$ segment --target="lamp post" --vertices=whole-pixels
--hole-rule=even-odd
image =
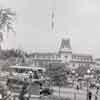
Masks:
[[[33,72],[31,71],[29,71],[29,82],[30,88],[28,98],[28,100],[31,98],[32,88],[32,82]]]
[[[73,85],[74,87],[75,78],[75,74],[76,76],[75,70],[72,70],[72,75],[73,81]],[[74,93],[74,100],[76,100],[76,90]]]
[[[95,100],[98,100],[98,94],[100,86],[97,82],[96,87],[96,89]]]
[[[74,87],[75,77],[75,70],[72,70],[72,74],[73,84]]]
[[[87,71],[87,99],[85,100],[91,100],[91,94],[89,94],[89,83],[91,71],[89,68]]]

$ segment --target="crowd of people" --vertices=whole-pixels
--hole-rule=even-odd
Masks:
[[[50,92],[49,88],[45,87],[47,88],[43,88],[44,83],[44,79],[43,81],[38,79],[43,79],[43,76],[39,74],[41,73],[38,74],[37,72],[33,72],[31,71],[27,74],[28,76],[26,79],[25,77],[22,85],[21,83],[22,86],[20,90],[19,94],[17,98],[17,100],[29,100],[31,96],[31,92],[30,91],[32,90],[30,90],[32,88],[33,84],[33,82],[40,86],[40,91],[39,89],[40,95],[50,95],[51,94],[51,90]],[[14,100],[14,95],[12,95],[14,91],[13,92],[13,88],[9,87],[13,85],[10,83],[10,80],[8,77],[6,84],[7,85],[1,86],[0,93],[0,100],[12,100],[12,97]],[[26,98],[25,95],[28,94],[28,95]],[[29,88],[30,86],[30,89]]]

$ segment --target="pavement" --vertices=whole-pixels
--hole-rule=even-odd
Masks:
[[[75,88],[61,87],[60,90],[60,97],[67,98],[71,98],[71,100],[86,100],[87,90],[88,89],[84,88],[80,90],[76,90]],[[59,87],[51,87],[55,90],[54,91],[53,95],[55,96],[59,96]],[[95,100],[96,90],[97,89],[93,89],[89,90],[92,92],[92,100]],[[99,90],[98,96],[98,100],[100,100],[100,92]],[[5,82],[4,79],[5,78],[1,79],[2,81],[0,83],[2,82],[4,84],[3,82]]]
[[[60,97],[69,98],[71,98],[71,100],[86,100],[87,98],[87,92],[86,88],[80,89],[82,90],[77,90],[73,88],[69,88],[63,87],[61,88],[60,89]],[[54,91],[53,95],[58,96],[59,96],[59,88],[57,87],[53,87]],[[92,100],[95,100],[96,90],[97,89],[90,89],[90,90],[92,93]],[[98,100],[100,100],[100,91],[98,94]]]

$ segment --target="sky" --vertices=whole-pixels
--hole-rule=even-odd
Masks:
[[[65,38],[69,37],[71,41],[71,45],[73,50],[73,52],[91,54],[95,56],[96,57],[100,57],[100,0],[55,0],[55,2],[54,6],[53,6],[52,1],[53,0],[0,0],[0,6],[3,7],[7,8],[11,8],[15,10],[17,14],[16,29],[16,35],[12,34],[14,33],[9,33],[9,35],[7,38],[5,34],[5,40],[3,44],[3,48],[19,48],[23,49],[27,51],[36,52],[57,52],[57,51],[59,48],[61,40],[61,38],[65,37]],[[50,25],[51,21],[50,14],[51,16],[51,12],[50,8],[52,8],[52,6],[55,7],[56,8],[55,15],[55,28],[56,32],[52,32]]]

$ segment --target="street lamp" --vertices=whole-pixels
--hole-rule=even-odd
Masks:
[[[73,85],[74,86],[76,73],[75,70],[72,70],[72,73]],[[74,100],[76,100],[76,90],[74,93]]]
[[[87,71],[88,76],[90,74],[91,70],[89,68]]]
[[[72,70],[72,74],[73,84],[74,87],[75,75],[75,70]]]
[[[28,97],[30,99],[31,98],[32,88],[32,84],[33,72],[31,71],[29,71],[28,75],[29,73],[29,81],[30,89]]]
[[[0,100],[2,100],[2,94],[0,94]]]
[[[91,71],[89,68],[87,71],[87,100],[91,100],[91,95],[89,98],[89,82]]]

